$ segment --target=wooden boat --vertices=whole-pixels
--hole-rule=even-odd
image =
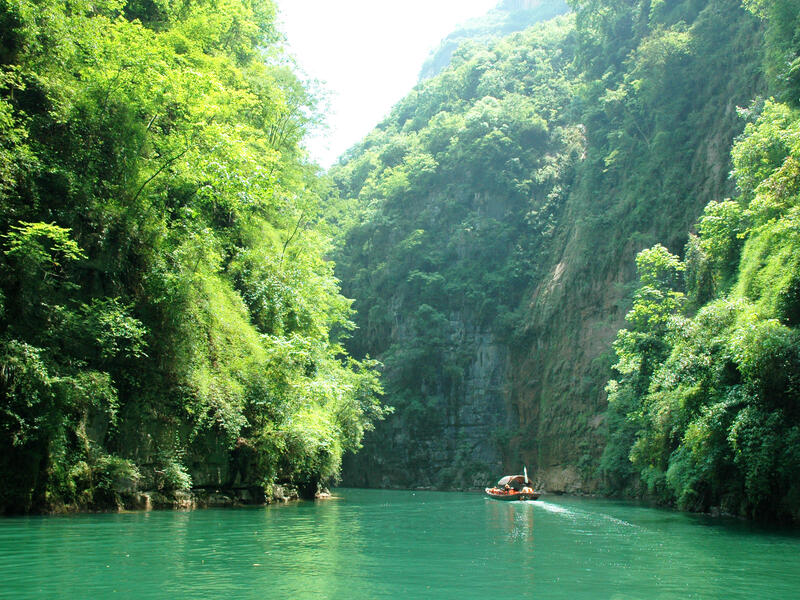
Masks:
[[[505,476],[498,481],[495,487],[485,488],[485,493],[490,497],[497,500],[510,501],[535,500],[539,498],[540,493],[534,490],[530,481],[527,476],[527,470],[525,467],[523,475],[517,475]]]
[[[491,488],[485,488],[485,491],[488,496],[496,500],[509,501],[535,500],[539,498],[540,493],[535,491],[531,488],[525,488],[518,492],[514,490],[508,491],[495,487]]]

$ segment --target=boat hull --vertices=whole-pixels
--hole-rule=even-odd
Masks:
[[[503,501],[514,501],[535,500],[539,498],[540,493],[536,492],[505,492],[491,488],[485,488],[485,493],[492,499]]]

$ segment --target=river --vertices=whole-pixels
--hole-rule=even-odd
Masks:
[[[602,599],[800,599],[800,532],[765,528],[745,522],[678,513],[624,502],[552,496],[531,502],[502,503],[477,494],[344,489],[331,500],[254,508],[10,518],[0,520],[0,598],[135,598],[158,599],[193,598],[324,599],[367,600],[385,598],[485,599],[490,598]]]

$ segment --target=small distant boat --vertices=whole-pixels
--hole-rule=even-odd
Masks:
[[[539,498],[540,493],[534,490],[530,481],[527,476],[527,469],[524,468],[524,475],[511,475],[502,477],[494,487],[484,489],[488,496],[494,499],[506,501],[535,500]]]

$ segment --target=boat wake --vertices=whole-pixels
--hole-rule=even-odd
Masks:
[[[626,527],[638,528],[641,526],[633,524],[627,521],[616,518],[609,515],[603,515],[604,518],[614,524],[619,526]]]
[[[566,516],[574,517],[576,513],[560,505],[547,502],[539,501],[530,501],[527,503],[535,505],[549,512],[557,514],[562,514]]]
[[[547,502],[537,501],[529,501],[528,503],[541,508],[548,512],[561,515],[574,521],[580,518],[588,518],[594,520],[602,519],[610,522],[617,526],[626,527],[639,527],[639,526],[604,513],[598,513],[572,510],[560,505]]]

